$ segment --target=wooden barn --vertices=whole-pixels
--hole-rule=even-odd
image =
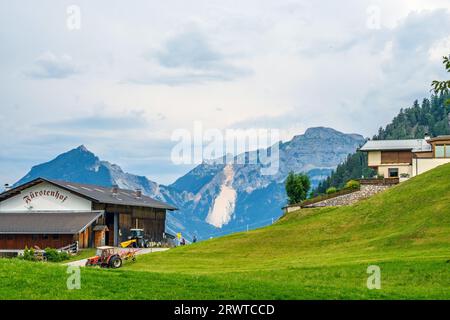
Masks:
[[[146,196],[139,190],[131,190],[121,189],[117,187],[107,188],[98,186],[39,178],[6,191],[0,194],[0,250],[22,250],[26,247],[59,248],[69,245],[77,241],[80,248],[95,247],[102,245],[118,246],[121,242],[127,240],[131,229],[143,229],[146,238],[152,241],[162,241],[165,236],[166,211],[177,210],[173,206]]]

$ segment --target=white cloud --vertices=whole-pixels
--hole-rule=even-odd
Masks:
[[[432,61],[441,62],[443,57],[443,56],[447,56],[449,55],[450,47],[450,36],[448,36],[448,37],[437,40],[431,47],[428,51],[429,55],[429,59]]]
[[[205,128],[217,128],[261,126],[283,129],[290,134],[300,134],[309,126],[326,126],[347,132],[355,132],[370,136],[396,114],[398,110],[429,94],[429,82],[445,76],[439,57],[447,50],[450,33],[448,0],[375,1],[380,8],[380,29],[367,29],[367,8],[375,2],[362,0],[312,2],[304,0],[291,0],[282,3],[272,0],[186,2],[182,0],[166,2],[142,1],[110,3],[106,1],[79,1],[82,17],[80,30],[68,30],[66,26],[66,3],[42,0],[38,3],[30,2],[25,11],[21,3],[0,3],[0,39],[2,46],[0,53],[0,99],[3,135],[0,144],[1,162],[0,181],[12,182],[31,166],[77,145],[85,144],[105,158],[137,173],[150,175],[155,181],[182,171],[167,162],[170,154],[170,138],[172,131],[178,128],[191,128],[195,120],[203,121]],[[36,81],[36,79],[64,79],[64,81]]]
[[[213,69],[220,65],[224,59],[223,55],[217,52],[211,48],[205,36],[199,32],[190,31],[177,35],[167,41],[163,49],[155,54],[156,58],[161,65],[168,68],[174,68],[185,67],[202,70]]]
[[[147,62],[156,63],[146,74],[130,79],[130,83],[143,84],[161,84],[173,86],[196,84],[205,84],[217,81],[231,81],[238,78],[250,75],[252,73],[250,69],[234,65],[230,61],[233,57],[228,57],[212,47],[206,36],[198,30],[193,30],[189,31],[184,31],[171,37],[165,41],[162,48],[152,51],[145,55]]]
[[[57,56],[51,52],[47,51],[39,56],[35,61],[32,67],[25,71],[25,74],[30,77],[36,79],[59,79],[66,78],[79,72],[80,72],[80,68],[74,62],[71,56],[66,54],[61,55]]]

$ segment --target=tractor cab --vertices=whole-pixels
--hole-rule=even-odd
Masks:
[[[115,249],[114,247],[106,246],[100,246],[102,247],[98,247],[96,251],[96,256],[100,257],[101,259],[105,259],[105,258],[114,254],[115,253]]]
[[[143,248],[148,248],[150,245],[150,243],[148,239],[145,239],[144,229],[130,229],[130,236],[127,238],[130,240],[135,240],[135,243],[134,241],[133,246]]]
[[[144,236],[144,230],[142,229],[130,229],[130,237],[133,239],[139,238],[143,238]]]

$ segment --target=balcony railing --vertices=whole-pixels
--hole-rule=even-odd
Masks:
[[[363,185],[386,185],[390,186],[391,185],[395,185],[399,183],[401,178],[395,177],[392,178],[375,178],[363,179],[359,179],[360,184]]]

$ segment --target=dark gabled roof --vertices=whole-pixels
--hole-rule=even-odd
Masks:
[[[0,212],[0,234],[76,234],[83,231],[102,215],[103,215],[103,211],[66,211],[62,212],[46,211],[28,211],[12,212]]]
[[[363,151],[377,151],[390,150],[394,151],[403,150],[409,150],[415,152],[431,151],[431,145],[424,139],[406,139],[402,140],[369,140],[358,150]]]
[[[134,206],[147,207],[171,210],[177,210],[177,208],[166,203],[156,200],[144,195],[138,198],[135,191],[124,189],[118,189],[117,194],[113,195],[111,188],[104,187],[95,185],[75,183],[64,181],[42,178],[38,178],[16,187],[1,194],[0,195],[0,201],[6,199],[19,193],[23,190],[32,186],[43,182],[47,182],[62,188],[66,190],[95,202],[102,203],[119,205]]]

